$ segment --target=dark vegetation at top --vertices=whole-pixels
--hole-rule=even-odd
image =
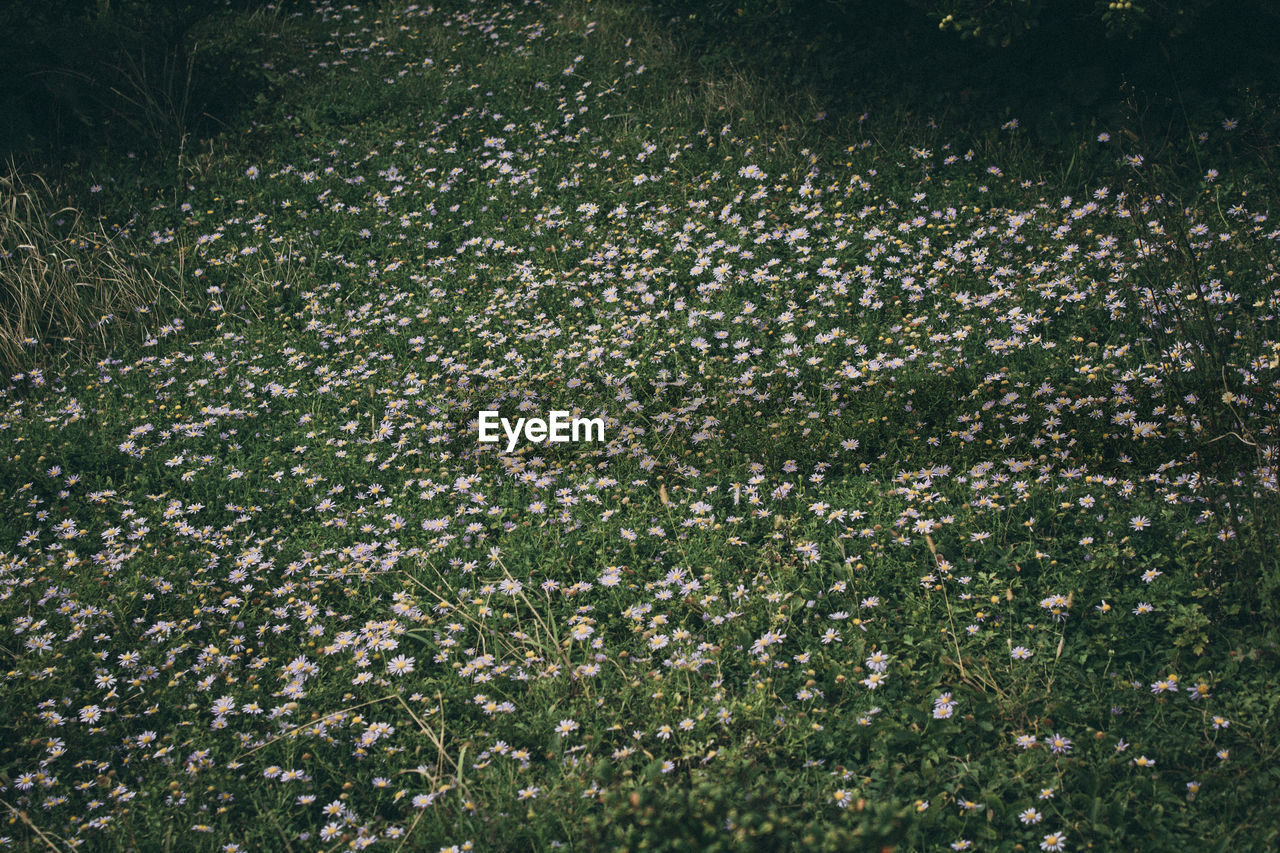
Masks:
[[[1145,149],[1188,167],[1188,177],[1199,177],[1185,146],[1190,127],[1215,122],[1225,115],[1249,118],[1231,153],[1273,180],[1280,60],[1271,34],[1280,30],[1280,9],[1267,0],[1079,3],[1074,0],[1013,0],[999,5],[966,0],[909,0],[889,3],[866,0],[654,0],[645,7],[707,67],[743,70],[785,97],[804,91],[834,116],[855,116],[870,107],[893,110],[911,121],[944,121],[953,129],[979,132],[1016,117],[1042,160],[1070,159],[1083,134],[1096,127],[1120,127],[1141,140]],[[290,80],[291,70],[266,61],[264,42],[282,38],[281,20],[292,16],[293,4],[243,0],[197,3],[190,0],[11,0],[0,11],[0,157],[52,177],[63,165],[107,152],[178,155],[198,140],[216,136]]]
[[[272,5],[256,0],[193,2],[187,0],[9,0],[0,6],[0,113],[0,156],[33,171],[55,172],[66,163],[110,152],[143,154],[178,153],[196,139],[212,136],[227,128],[234,117],[289,74],[262,65],[263,36],[272,37],[291,4]]]
[[[1237,141],[1236,157],[1259,164],[1270,177],[1275,167],[1272,143],[1280,134],[1275,119],[1280,91],[1280,59],[1273,34],[1280,31],[1280,7],[1266,0],[1209,3],[1204,0],[1169,0],[1163,3],[1083,3],[1076,0],[1018,0],[997,4],[958,0],[909,0],[889,3],[870,0],[655,0],[651,9],[686,37],[707,66],[737,66],[770,82],[782,96],[800,89],[814,94],[833,115],[883,106],[917,118],[934,118],[952,128],[986,129],[1017,117],[1044,159],[1073,156],[1073,144],[1092,128],[1123,128],[1140,137],[1147,150],[1181,148],[1191,126],[1219,123],[1223,116],[1250,117],[1250,133]]]

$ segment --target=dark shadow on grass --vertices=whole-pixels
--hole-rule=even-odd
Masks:
[[[48,172],[66,163],[105,152],[176,153],[187,141],[210,136],[221,130],[277,80],[263,55],[291,5],[263,0],[237,0],[229,4],[198,3],[185,0],[129,0],[109,4],[78,0],[12,0],[0,7],[0,113],[0,159],[14,159],[26,170]]]
[[[652,10],[712,68],[738,67],[752,72],[778,93],[809,91],[836,117],[869,110],[945,122],[949,128],[983,134],[1016,117],[1035,143],[1062,147],[1093,128],[1117,130],[1123,124],[1150,145],[1185,138],[1189,125],[1216,125],[1228,116],[1265,121],[1251,140],[1240,140],[1238,153],[1250,154],[1273,138],[1280,99],[1280,49],[1268,33],[1280,30],[1280,7],[1264,0],[1215,5],[1177,36],[1150,27],[1130,37],[1111,36],[1087,4],[1043,4],[1033,25],[1005,46],[942,31],[920,2],[719,3],[702,0],[656,0]]]

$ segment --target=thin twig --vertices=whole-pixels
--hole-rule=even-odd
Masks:
[[[1228,431],[1228,432],[1213,439],[1208,440],[1205,444],[1210,444],[1228,437],[1233,436],[1247,446],[1256,448],[1257,446],[1256,442],[1249,441],[1233,431]]]
[[[418,716],[398,693],[393,696],[417,724],[423,733],[427,735],[437,747],[439,757],[446,759],[453,765],[456,773],[459,769],[457,762],[445,752],[443,744],[443,711],[441,711],[442,722],[441,735],[437,736]]]
[[[59,848],[32,822],[24,811],[19,810],[5,800],[0,800],[10,811],[13,815],[28,827],[52,850],[59,853]]]
[[[403,849],[409,838],[413,834],[422,818],[426,814],[425,810],[420,810],[415,817],[413,823],[397,847],[395,853],[399,853]]]
[[[338,710],[320,718],[304,723],[282,732],[269,740],[237,756],[237,761],[273,744],[305,728],[323,723],[327,720],[373,704],[385,701],[392,696],[384,696],[347,708]]]
[[[947,611],[951,637],[957,654],[957,664],[962,680],[967,680],[964,664],[955,629],[955,623],[945,583],[941,585]],[[935,561],[935,565],[941,570],[941,562],[936,546],[930,535],[926,533],[925,538],[926,543]]]

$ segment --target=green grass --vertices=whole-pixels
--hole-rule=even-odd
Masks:
[[[15,367],[0,394],[0,610],[4,703],[0,765],[6,844],[17,849],[191,850],[896,849],[1085,849],[1263,849],[1275,843],[1277,694],[1276,429],[1280,366],[1273,202],[1260,171],[1207,175],[1236,132],[1215,125],[1193,140],[1205,172],[1173,178],[1178,161],[1136,156],[1121,125],[1079,141],[1074,165],[1060,174],[1012,126],[967,138],[888,109],[818,121],[816,104],[788,107],[759,80],[700,67],[658,26],[622,4],[564,3],[309,8],[277,17],[261,61],[292,69],[287,97],[258,103],[245,125],[168,163],[103,161],[72,169],[135,258],[184,300],[156,310],[143,341],[108,335],[88,358]],[[608,418],[607,445],[525,446],[509,456],[476,441],[476,413],[492,407],[511,417],[564,408]]]

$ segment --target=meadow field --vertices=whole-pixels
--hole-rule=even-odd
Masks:
[[[0,181],[0,702],[0,849],[169,851],[862,850],[1272,850],[1280,833],[1280,414],[1280,278],[1271,172],[1239,166],[1251,118],[1227,114],[1185,129],[1166,152],[1149,151],[1124,121],[1095,123],[1058,151],[1044,152],[1016,114],[975,130],[885,111],[831,113],[804,92],[783,100],[745,74],[695,61],[656,19],[628,4],[582,0],[354,4],[318,1],[215,18],[208,37],[232,38],[267,88],[236,124],[164,161],[141,155],[65,164],[57,187],[14,173]],[[480,412],[532,419],[556,410],[604,421],[602,443],[479,443]]]

